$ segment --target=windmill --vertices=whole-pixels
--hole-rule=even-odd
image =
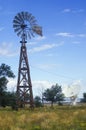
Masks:
[[[41,27],[37,25],[37,22],[34,16],[31,15],[33,14],[26,12],[21,12],[17,14],[14,18],[13,22],[13,26],[14,30],[21,39],[20,44],[21,42],[20,55],[19,66],[18,73],[17,88],[17,104],[18,106],[21,105],[25,106],[25,104],[30,104],[30,107],[33,107],[34,106],[33,99],[32,84],[31,82],[30,71],[28,60],[27,51],[26,45],[28,36],[29,38],[30,39],[36,35],[34,34],[37,34],[41,36],[42,36],[42,29]]]

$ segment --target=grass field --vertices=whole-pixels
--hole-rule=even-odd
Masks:
[[[55,106],[52,108],[48,106],[41,108],[35,108],[33,111],[29,109],[14,111],[11,110],[11,108],[3,108],[5,109],[0,108],[0,130],[86,130],[86,106],[84,105],[82,106]]]

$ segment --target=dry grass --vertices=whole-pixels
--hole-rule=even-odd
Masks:
[[[53,108],[51,108],[47,106],[48,107],[40,108],[35,108],[34,111],[28,110],[30,109],[16,111],[12,111],[10,108],[0,109],[0,130],[86,130],[86,106],[56,106]]]

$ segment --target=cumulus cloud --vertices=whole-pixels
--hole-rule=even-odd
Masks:
[[[79,95],[77,96],[81,98],[83,93],[85,92],[85,87],[84,87],[86,84],[86,82],[83,84],[81,80],[77,80],[75,81],[70,84],[63,84],[62,86],[62,90],[65,95],[66,93],[66,96],[70,96],[72,94],[76,94],[76,93]],[[40,96],[41,98],[42,95],[42,91],[43,93],[45,89],[49,88],[56,83],[52,82],[50,82],[46,80],[33,80],[32,82],[32,86],[34,98],[36,96]],[[7,87],[9,91],[16,91],[17,87],[17,79],[16,78],[14,79],[8,79],[9,81],[7,85]]]
[[[63,44],[63,42],[62,42],[58,44],[55,43],[51,44],[45,44],[38,47],[35,47],[29,50],[30,53],[38,52],[50,49],[64,45]]]
[[[54,84],[46,80],[34,80],[36,81],[32,81],[33,89],[33,95],[35,96],[38,95],[36,96],[41,96],[45,89],[49,88]]]
[[[13,56],[17,55],[18,52],[13,51],[12,47],[13,49],[12,44],[12,43],[3,42],[2,44],[1,42],[0,49],[0,56]]]
[[[46,80],[35,80],[33,81],[32,82],[32,86],[34,98],[36,96],[41,96],[42,95],[42,91],[43,93],[45,89],[49,88],[54,84]],[[7,84],[8,91],[16,91],[17,87],[17,79],[9,79],[8,86]]]
[[[15,79],[8,78],[9,82],[8,81],[7,87],[8,91],[16,91],[17,81],[16,77]]]
[[[34,39],[38,41],[44,40],[47,38],[44,36],[41,37],[39,36]]]
[[[56,36],[69,37],[74,37],[74,35],[70,33],[66,32],[60,32],[56,34]]]

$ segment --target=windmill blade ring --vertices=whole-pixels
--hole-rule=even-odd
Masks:
[[[34,36],[34,34],[37,34],[42,36],[42,28],[41,27],[37,25],[37,22],[35,18],[31,13],[25,12],[23,12],[23,11],[19,13],[14,17],[13,24],[14,31],[16,32],[18,36],[22,37],[23,33],[27,36],[25,37],[29,37],[30,38]]]

